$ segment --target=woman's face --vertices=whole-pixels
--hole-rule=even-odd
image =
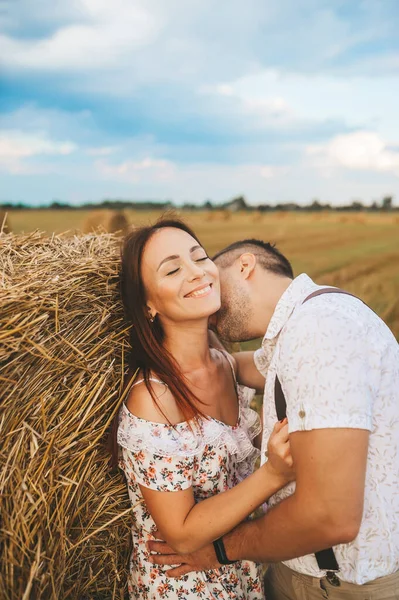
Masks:
[[[145,247],[142,264],[142,276],[147,296],[147,305],[152,316],[158,315],[162,322],[180,322],[208,317],[217,311],[220,307],[220,291],[218,269],[195,239],[186,232],[176,228],[162,228],[155,232]]]

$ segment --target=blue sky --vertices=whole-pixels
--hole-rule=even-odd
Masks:
[[[399,199],[399,43],[398,39],[399,7],[397,0],[246,0],[189,0],[36,0],[33,11],[29,0],[3,0],[0,4],[0,201],[23,201],[34,204],[51,202],[55,198],[74,203],[112,198],[171,198],[178,202],[222,201],[243,193],[251,203],[295,201],[305,203],[314,198],[340,205],[359,198],[368,203],[390,193]]]

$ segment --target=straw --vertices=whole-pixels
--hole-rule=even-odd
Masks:
[[[118,238],[112,234],[92,234],[79,236],[55,235],[47,237],[37,231],[28,235],[0,234],[0,437],[0,598],[8,600],[49,599],[125,599],[132,516],[125,482],[121,473],[111,473],[108,464],[109,456],[105,444],[110,423],[119,403],[122,375],[126,363],[127,331],[118,294]]]

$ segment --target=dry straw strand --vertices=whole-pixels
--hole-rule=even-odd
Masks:
[[[38,231],[24,236],[3,232],[0,236],[1,283],[0,288],[0,374],[2,394],[0,409],[0,517],[0,598],[6,600],[56,600],[125,599],[132,516],[124,480],[120,473],[110,473],[106,441],[110,424],[121,400],[121,383],[126,363],[127,331],[118,294],[119,242],[114,234],[70,236],[60,235],[45,236]]]

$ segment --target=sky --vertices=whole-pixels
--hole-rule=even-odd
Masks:
[[[286,202],[307,203],[315,198],[336,205],[360,200],[367,204],[392,194],[399,203],[399,0],[135,0],[35,0],[33,11],[31,0],[0,0],[0,202],[24,202],[34,205],[60,200],[75,204],[107,198],[173,200],[177,203],[221,202],[243,194],[251,204]]]

